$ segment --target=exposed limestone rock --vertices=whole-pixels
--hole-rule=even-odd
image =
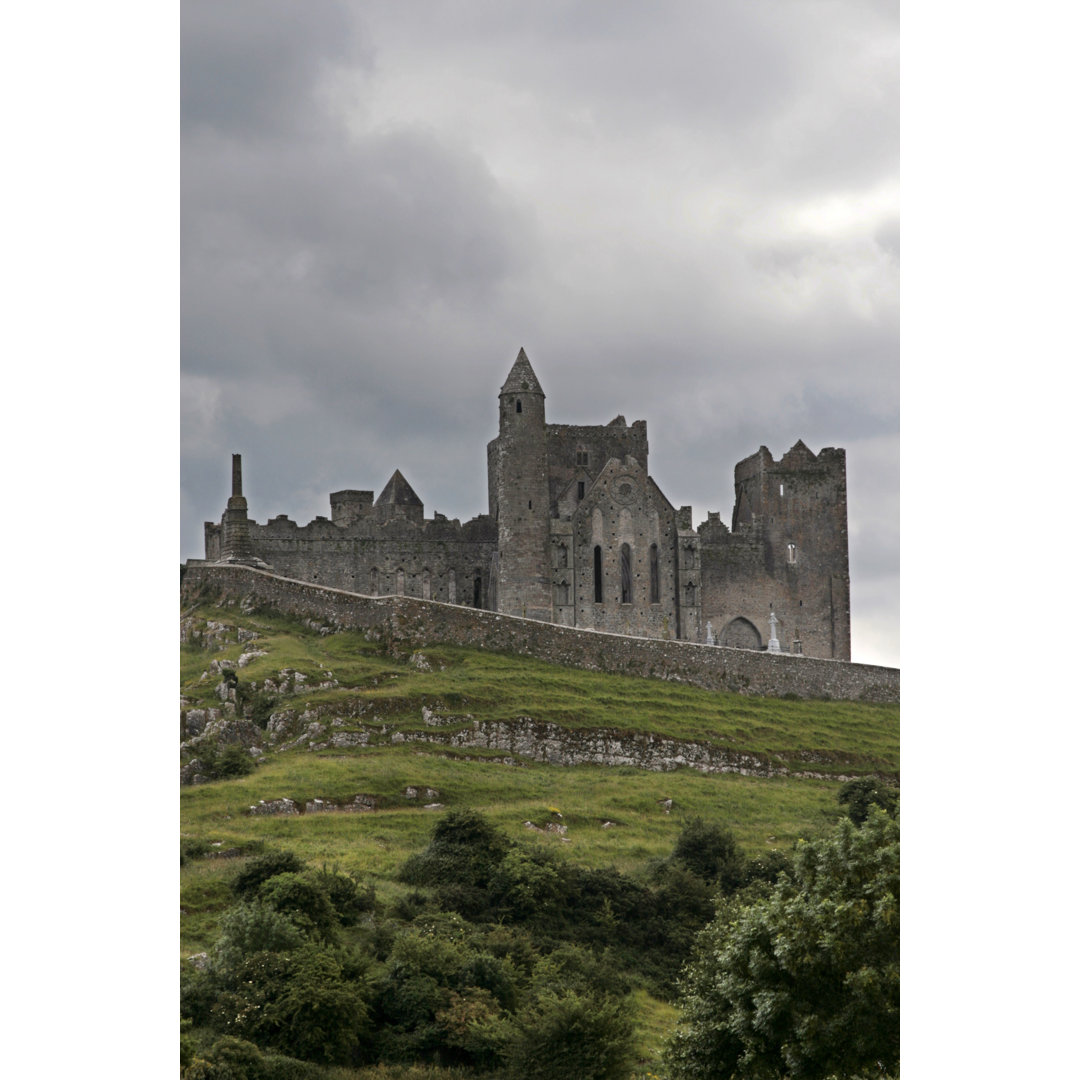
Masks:
[[[396,732],[390,737],[393,743],[423,742],[461,748],[500,750],[545,763],[564,765],[593,764],[641,768],[652,771],[670,771],[684,766],[706,773],[736,773],[749,776],[791,776],[848,780],[850,776],[797,772],[754,755],[706,743],[675,739],[645,732],[629,732],[603,728],[577,731],[527,717],[505,721],[473,721],[468,728],[458,731],[422,731]]]
[[[375,810],[377,806],[377,800],[374,795],[366,794],[358,794],[352,800],[342,803],[335,802],[331,800],[316,798],[305,803],[305,813],[348,812],[370,812]]]
[[[370,737],[367,732],[339,732],[332,735],[330,739],[330,745],[337,748],[344,748],[369,745]]]
[[[190,785],[205,782],[206,778],[203,771],[205,766],[198,758],[194,758],[185,765],[180,768],[180,781],[181,785]]]
[[[281,798],[267,802],[261,799],[257,806],[250,807],[249,814],[254,815],[296,815],[300,813],[295,802],[288,798]]]
[[[237,660],[237,667],[241,668],[245,667],[253,661],[262,656],[268,655],[267,650],[255,650],[243,653]]]

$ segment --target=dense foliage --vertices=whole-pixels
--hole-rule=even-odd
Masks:
[[[828,839],[799,845],[791,861],[779,853],[748,860],[725,827],[694,820],[683,829],[669,858],[654,863],[639,880],[615,870],[582,868],[545,844],[512,841],[474,811],[451,811],[440,818],[425,849],[404,863],[399,877],[415,890],[386,909],[377,904],[374,891],[332,868],[313,871],[288,852],[271,851],[249,858],[231,880],[232,905],[221,918],[221,933],[203,970],[185,970],[181,987],[184,1080],[291,1077],[314,1080],[317,1067],[380,1062],[398,1069],[420,1062],[513,1080],[627,1080],[638,1058],[631,993],[637,986],[670,998],[678,971],[691,956],[681,986],[682,1021],[668,1052],[672,1080],[739,1077],[820,1079],[892,1070],[898,1058],[898,821],[876,808],[860,828],[846,818]]]
[[[714,922],[701,934],[682,986],[682,1021],[668,1052],[673,1080],[727,1080],[731,1078],[784,1078],[819,1080],[834,1076],[880,1075],[897,1070],[899,1059],[899,823],[879,809],[860,827],[844,819],[830,838],[797,846],[790,875],[784,874],[768,896],[749,903],[736,899],[723,903]]]

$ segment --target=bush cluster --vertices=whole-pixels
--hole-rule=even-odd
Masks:
[[[184,1078],[302,1076],[305,1068],[380,1062],[394,1068],[419,1063],[522,1080],[623,1080],[631,1075],[635,1051],[630,992],[639,985],[669,997],[698,932],[714,917],[716,897],[775,879],[788,864],[780,855],[748,861],[725,829],[694,821],[684,830],[670,858],[655,864],[640,881],[617,870],[579,867],[548,846],[512,841],[475,811],[456,811],[439,818],[426,848],[405,862],[399,878],[413,889],[380,914],[374,890],[333,868],[309,869],[289,851],[268,851],[248,859],[232,879],[233,907],[222,917],[221,934],[205,970],[183,973],[180,1010],[202,1040],[197,1047],[185,1036]]]

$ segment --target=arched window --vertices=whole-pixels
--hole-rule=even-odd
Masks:
[[[696,587],[693,581],[689,581],[685,587],[686,605],[690,607],[696,606]]]
[[[516,413],[522,413],[522,404],[519,398],[516,402]]]
[[[473,589],[473,605],[476,609],[481,607],[481,578],[478,572],[474,578]]]
[[[787,562],[794,565],[797,561],[796,545],[793,543],[787,543]]]
[[[603,603],[602,568],[602,556],[601,547],[598,545],[594,547],[593,560],[594,592],[594,602],[599,603]]]
[[[555,584],[556,604],[561,606],[565,606],[569,604],[569,583],[562,581]]]
[[[560,568],[566,568],[568,565],[568,550],[566,544],[559,544],[557,551],[557,566]]]
[[[633,603],[632,582],[632,560],[630,544],[622,543],[620,551],[620,603],[629,604]]]
[[[658,548],[656,544],[650,545],[650,604],[658,604],[660,601],[659,571],[658,556]]]

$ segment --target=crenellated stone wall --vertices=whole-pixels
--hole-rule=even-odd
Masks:
[[[214,590],[229,598],[268,606],[285,614],[303,617],[318,617],[338,627],[365,631],[381,639],[392,653],[405,655],[426,644],[449,644],[516,653],[568,667],[683,682],[701,688],[764,696],[898,702],[900,693],[899,669],[815,658],[625,636],[579,629],[456,605],[401,596],[371,597],[282,577],[242,565],[211,564],[190,559],[182,579],[181,594],[190,603],[204,590]]]

